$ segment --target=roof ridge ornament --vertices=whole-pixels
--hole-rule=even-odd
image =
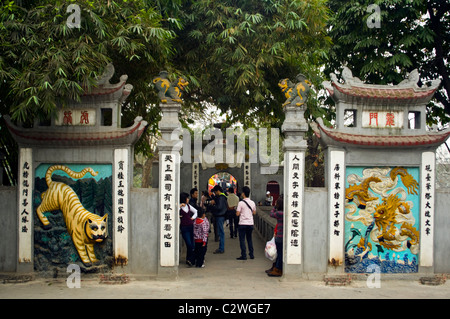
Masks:
[[[414,69],[414,70],[410,72],[404,80],[397,85],[400,87],[409,87],[418,88],[417,82],[418,84],[420,77],[420,75],[417,69]]]
[[[357,77],[354,77],[351,70],[347,67],[345,66],[343,67],[342,76],[346,84],[352,86],[355,84],[364,84],[364,82]]]
[[[339,80],[335,73],[330,73],[330,81],[324,81],[323,86],[328,91],[335,102],[340,101],[345,101],[349,103],[372,105],[391,105],[395,106],[406,105],[424,105],[431,99],[441,83],[440,79],[431,80],[431,85],[418,86],[420,75],[417,69],[410,72],[403,81],[396,85],[367,84],[358,78],[354,77],[350,69],[344,65],[342,72],[342,81]]]
[[[345,81],[342,84],[335,73],[330,73],[331,84],[328,80],[324,82],[324,86],[329,87],[333,84],[335,84],[340,87],[344,87],[348,88],[353,87],[374,88],[379,89],[414,89],[414,91],[422,91],[435,90],[440,85],[441,81],[440,79],[436,79],[432,81],[430,86],[424,86],[420,87],[416,84],[420,81],[420,75],[417,68],[408,73],[403,81],[396,85],[388,84],[389,85],[377,84],[369,84],[364,82],[357,77],[353,76],[352,72],[347,66],[343,66],[342,75],[342,79]]]
[[[96,78],[96,83],[93,88],[88,89],[85,87],[83,87],[84,92],[81,96],[111,96],[116,95],[112,98],[118,100],[118,102],[122,102],[131,92],[133,88],[133,85],[125,83],[128,79],[128,75],[125,74],[121,76],[119,82],[112,84],[110,82],[115,73],[115,68],[112,63],[108,63],[105,68],[102,74]]]
[[[112,63],[108,63],[103,72],[98,78],[97,76],[97,85],[101,85],[110,84],[110,82],[109,82],[113,76],[115,72],[115,69]]]

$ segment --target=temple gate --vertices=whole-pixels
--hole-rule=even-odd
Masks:
[[[67,107],[58,109],[56,118],[50,118],[44,122],[36,120],[33,127],[27,128],[12,123],[9,117],[5,116],[8,128],[18,144],[20,151],[17,213],[18,219],[18,249],[17,272],[65,272],[68,264],[78,264],[84,272],[96,272],[102,269],[109,269],[115,265],[128,265],[130,223],[129,225],[130,189],[132,184],[133,146],[144,131],[147,123],[139,117],[135,119],[134,124],[127,128],[121,128],[121,103],[131,92],[132,86],[126,83],[127,75],[121,76],[119,83],[113,84],[109,82],[114,73],[114,66],[108,65],[105,73],[98,81],[98,86],[82,96],[80,102],[69,101]]]
[[[369,85],[354,77],[347,67],[342,72],[344,83],[340,82],[335,75],[331,74],[331,82],[323,83],[326,89],[336,103],[336,128],[326,127],[320,119],[312,125],[316,135],[326,148],[326,177],[328,192],[328,255],[329,273],[373,273],[375,266],[380,273],[404,273],[433,272],[435,217],[435,149],[449,137],[449,132],[426,131],[426,105],[432,97],[440,82],[436,80],[429,86],[417,87],[419,76],[416,70],[410,73],[408,78],[398,85]]]

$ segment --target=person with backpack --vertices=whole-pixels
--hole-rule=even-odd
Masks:
[[[249,198],[250,192],[250,187],[244,186],[242,190],[242,194],[243,200],[240,201],[236,209],[236,214],[239,218],[239,223],[238,227],[239,239],[241,251],[241,256],[236,259],[241,260],[247,260],[246,247],[245,240],[247,240],[249,255],[250,259],[254,259],[254,253],[252,239],[252,234],[254,227],[254,222],[253,217],[256,213],[256,203]]]

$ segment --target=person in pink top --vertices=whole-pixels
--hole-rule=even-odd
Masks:
[[[250,187],[244,186],[242,190],[242,194],[243,200],[240,201],[236,209],[236,214],[239,218],[239,222],[238,229],[239,237],[241,252],[241,256],[236,259],[241,260],[246,260],[247,258],[246,250],[245,239],[247,240],[248,249],[250,258],[254,260],[254,253],[252,239],[252,234],[254,226],[253,216],[256,214],[256,204],[249,198],[250,192]]]

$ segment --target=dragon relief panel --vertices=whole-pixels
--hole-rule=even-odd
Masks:
[[[418,256],[420,239],[419,226],[419,168],[389,167],[375,168],[347,167],[346,172],[345,215],[345,238],[344,242],[345,260],[345,271],[353,273],[363,273],[368,272],[368,267],[375,264],[380,267],[380,273],[409,273],[418,271]]]

